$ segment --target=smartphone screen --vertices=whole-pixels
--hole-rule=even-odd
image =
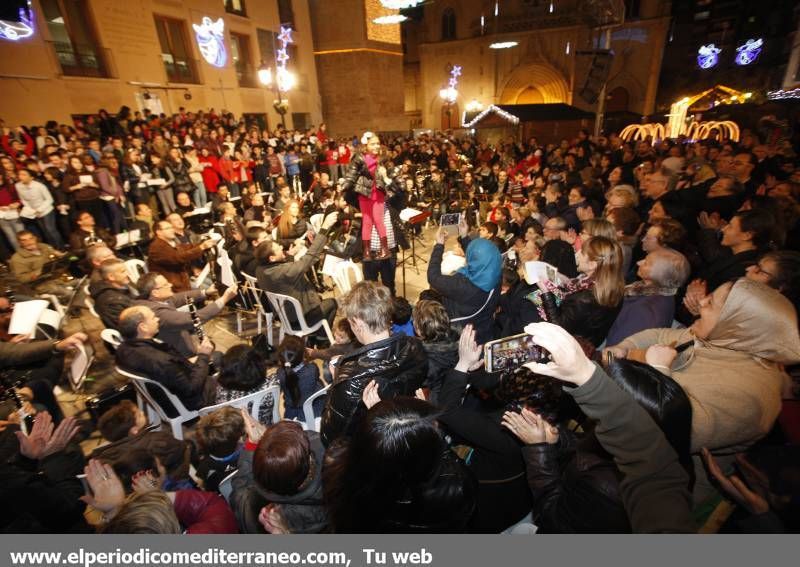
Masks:
[[[488,372],[495,372],[515,369],[528,362],[547,362],[550,358],[549,352],[539,345],[535,344],[531,335],[521,334],[490,342],[485,345],[485,367]]]

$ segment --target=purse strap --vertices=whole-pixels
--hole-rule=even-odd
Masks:
[[[451,319],[451,324],[467,320],[472,319],[481,313],[488,304],[492,297],[495,290],[496,289],[492,289],[486,299],[483,305],[474,313],[468,316],[458,317],[460,318]]]

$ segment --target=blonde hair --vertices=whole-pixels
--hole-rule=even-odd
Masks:
[[[122,534],[181,534],[182,530],[171,501],[164,492],[156,490],[143,493],[134,493],[126,500],[117,513],[101,531],[101,533]]]
[[[590,261],[596,262],[596,268],[593,276],[595,284],[593,291],[595,298],[600,305],[607,307],[616,307],[623,298],[625,285],[622,272],[623,254],[621,247],[616,241],[602,236],[594,236],[582,247],[581,252],[585,253]]]
[[[374,333],[379,333],[390,329],[393,310],[393,303],[391,293],[387,287],[372,281],[364,281],[356,283],[343,301],[342,308],[344,315],[348,320],[358,319],[367,325],[370,331]]]
[[[606,219],[592,218],[593,219],[588,219],[582,222],[582,230],[584,231],[593,237],[600,236],[616,241],[617,239],[616,230],[613,224]]]
[[[617,185],[605,194],[606,201],[610,201],[611,197],[617,197],[624,200],[623,207],[630,207],[634,208],[638,206],[638,195],[633,187],[629,185]]]

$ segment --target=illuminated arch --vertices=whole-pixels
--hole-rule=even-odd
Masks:
[[[570,103],[568,83],[562,74],[548,65],[540,63],[522,64],[513,70],[506,81],[502,89],[499,104],[516,104],[521,95],[531,88],[536,89],[541,95],[542,103]]]

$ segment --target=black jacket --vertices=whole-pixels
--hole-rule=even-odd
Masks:
[[[444,245],[436,244],[433,248],[429,262],[427,277],[429,285],[443,296],[442,302],[451,320],[464,317],[470,317],[453,324],[461,328],[467,324],[472,324],[476,331],[476,341],[481,345],[495,338],[495,333],[493,317],[500,299],[500,282],[492,292],[487,292],[474,285],[467,277],[462,274],[442,275],[441,268]]]
[[[470,448],[465,460],[478,481],[477,508],[469,526],[470,531],[478,533],[498,533],[523,519],[531,510],[533,503],[525,478],[525,465],[520,453],[521,444],[511,433],[500,425],[503,406],[492,407],[489,402],[479,409],[470,409],[461,405],[470,375],[451,369],[444,380],[439,403],[443,411],[439,421],[453,438],[453,444],[465,444]]]
[[[117,329],[121,312],[125,309],[132,306],[136,298],[129,288],[117,288],[102,280],[90,284],[89,290],[90,295],[94,301],[96,311],[106,328]]]
[[[566,296],[555,312],[551,316],[549,322],[559,325],[573,335],[585,338],[592,343],[595,347],[599,347],[603,342],[622,308],[622,300],[615,307],[606,307],[599,304],[596,299],[592,289],[585,289]]]
[[[380,399],[387,399],[399,396],[413,396],[415,391],[421,386],[427,375],[428,362],[421,340],[403,335],[393,335],[386,339],[365,346],[339,359],[336,369],[334,382],[329,390],[326,403],[321,420],[321,435],[323,443],[327,446],[338,437],[348,434],[355,425],[366,413],[361,398],[364,389],[371,380],[378,382]]]
[[[527,476],[534,503],[534,521],[543,533],[630,533],[631,529],[619,490],[619,483],[623,479],[613,460],[603,449],[592,435],[575,445],[562,434],[558,444],[543,443],[526,446],[521,450],[527,469]]]
[[[430,401],[435,404],[437,403],[444,379],[447,372],[454,368],[458,361],[458,355],[459,335],[452,329],[450,335],[446,338],[437,342],[423,342],[423,347],[428,359],[428,371],[424,386],[430,389],[431,392]]]
[[[152,339],[134,339],[124,341],[116,350],[116,362],[121,368],[144,376],[160,383],[179,398],[188,410],[196,410],[215,401],[216,381],[209,376],[209,355],[199,354],[195,363],[191,363],[171,346]],[[170,414],[171,405],[159,389],[150,392],[157,402]],[[176,416],[176,411],[169,416]]]
[[[495,317],[500,337],[506,337],[522,333],[527,324],[541,321],[536,305],[526,298],[529,294],[538,289],[538,285],[529,285],[525,280],[520,280],[516,285],[501,295],[499,302],[499,309]]]

